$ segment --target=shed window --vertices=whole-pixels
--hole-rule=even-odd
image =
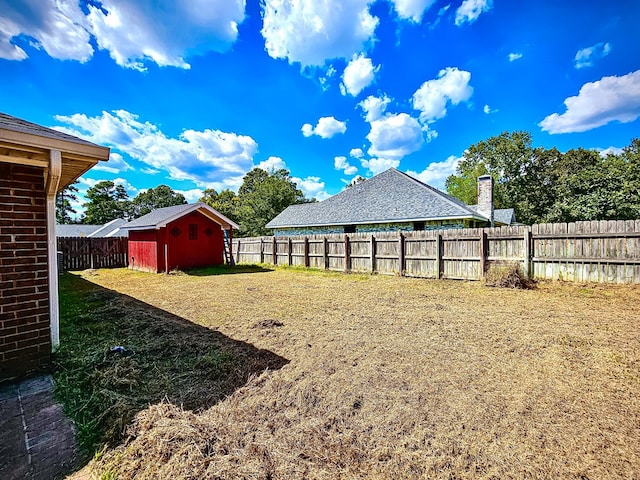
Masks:
[[[189,240],[197,240],[198,236],[198,225],[196,224],[189,224]]]
[[[356,226],[354,225],[348,225],[344,226],[344,233],[356,233]]]
[[[425,230],[425,222],[414,222],[413,225],[413,230],[416,231],[421,231]]]

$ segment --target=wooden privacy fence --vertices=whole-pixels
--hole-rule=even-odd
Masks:
[[[516,263],[520,265],[524,274],[532,278],[581,282],[626,283],[640,283],[640,221],[602,221],[470,229],[457,229],[411,232],[392,232],[276,237],[235,238],[233,247],[236,263],[263,263],[293,265],[330,270],[404,275],[417,277],[480,280],[493,265]]]
[[[64,271],[75,270],[82,270],[92,268],[115,268],[128,266],[128,239],[123,237],[99,238],[75,237],[57,238],[57,248],[61,258],[59,262],[59,268]]]

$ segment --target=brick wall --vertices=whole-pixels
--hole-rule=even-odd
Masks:
[[[51,349],[48,284],[46,201],[43,172],[41,168],[22,166],[0,162],[0,380],[25,375],[44,368],[49,364]]]

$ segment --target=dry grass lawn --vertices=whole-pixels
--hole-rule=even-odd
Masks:
[[[85,277],[93,283],[130,296],[232,338],[272,352],[291,361],[279,370],[264,372],[209,409],[195,413],[167,403],[150,406],[138,415],[129,440],[89,464],[97,478],[251,478],[274,479],[307,478],[474,478],[564,478],[569,479],[640,478],[640,287],[545,284],[528,291],[487,288],[483,284],[393,277],[348,275],[280,269],[273,271],[227,275],[155,275],[123,270],[100,270]]]

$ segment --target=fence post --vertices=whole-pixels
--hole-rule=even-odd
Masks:
[[[486,278],[485,277],[487,269],[488,245],[488,238],[485,229],[482,228],[480,238],[480,279]]]
[[[275,265],[277,265],[277,243],[275,235],[273,238],[272,248],[273,246],[272,255],[272,263]]]
[[[371,272],[375,274],[376,268],[375,262],[376,260],[376,247],[375,236],[371,234],[370,243],[370,256]]]
[[[443,241],[442,234],[438,233],[436,237],[436,252],[435,267],[436,279],[441,279],[443,275]]]
[[[523,275],[527,278],[531,278],[531,260],[532,256],[531,252],[532,246],[532,235],[530,227],[525,227],[524,240],[524,262]]]
[[[328,239],[326,236],[323,238],[324,248],[324,253],[323,258],[325,271],[329,269],[329,254]]]
[[[399,256],[398,261],[399,259],[399,275],[402,276],[404,275],[405,265],[405,247],[404,236],[401,230],[398,231],[399,235],[399,247],[398,245]]]
[[[309,253],[309,241],[308,237],[305,236],[304,241],[304,264],[305,268],[309,268],[310,264]]]
[[[290,236],[288,239],[288,265],[291,266],[292,266],[292,240]]]
[[[345,234],[344,237],[344,251],[345,271],[349,272],[351,270],[350,265],[350,243],[349,238],[347,234]]]
[[[264,262],[264,246],[263,239],[264,238],[260,237],[260,263],[263,264]]]

